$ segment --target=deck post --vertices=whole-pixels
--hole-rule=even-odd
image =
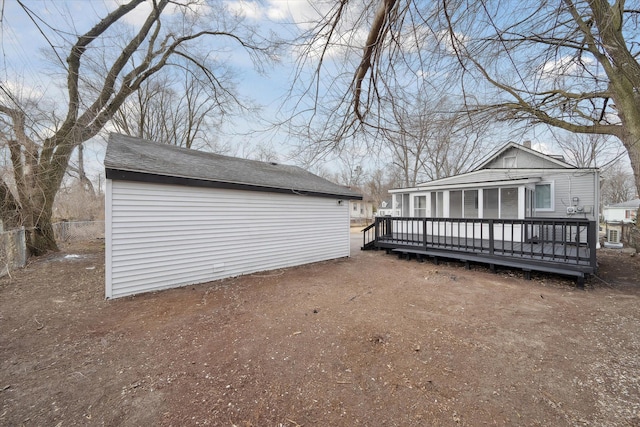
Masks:
[[[489,219],[488,221],[489,229],[489,252],[490,254],[494,254],[494,247],[495,249],[494,240],[494,223],[493,219]]]
[[[595,269],[597,265],[596,256],[596,249],[598,241],[597,225],[597,221],[589,221],[587,228],[587,239],[589,251],[590,265]]]
[[[422,229],[423,235],[423,244],[425,251],[427,248],[427,219],[425,218],[423,218],[423,225]]]

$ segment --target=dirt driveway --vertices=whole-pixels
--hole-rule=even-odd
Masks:
[[[609,250],[600,252],[601,275],[579,291],[571,281],[538,274],[527,282],[518,271],[493,274],[481,266],[466,270],[458,263],[436,265],[403,260],[380,252],[356,252],[349,258],[111,301],[103,300],[104,255],[101,242],[68,246],[64,252],[33,261],[28,267],[0,280],[0,425],[64,426],[69,425],[376,426],[451,426],[504,425],[527,426],[640,426],[640,258]]]

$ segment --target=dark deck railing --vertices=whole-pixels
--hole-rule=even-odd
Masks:
[[[546,271],[554,271],[559,267],[582,274],[591,274],[595,272],[596,262],[597,226],[595,222],[584,219],[563,218],[559,219],[538,218],[514,219],[431,218],[390,217],[377,217],[375,222],[364,230],[363,249],[380,248],[399,250],[416,253],[423,251],[440,251],[445,253],[470,254],[489,263],[493,260],[514,260],[528,268]]]

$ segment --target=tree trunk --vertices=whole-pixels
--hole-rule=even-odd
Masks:
[[[59,249],[56,243],[52,225],[50,217],[42,216],[33,229],[27,231],[26,238],[27,248],[30,254],[37,256],[42,255],[50,251],[58,251]]]
[[[4,181],[0,181],[0,220],[2,220],[4,229],[12,229],[20,227],[21,223],[20,207],[17,201],[11,191],[6,185]]]
[[[34,197],[29,207],[30,211],[26,213],[23,208],[25,230],[26,245],[30,255],[39,256],[51,251],[58,251],[59,249],[56,243],[52,225],[52,209],[56,191],[45,184],[37,183],[40,191],[39,197]]]

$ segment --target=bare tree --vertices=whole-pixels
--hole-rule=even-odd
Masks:
[[[608,135],[598,134],[573,134],[569,133],[557,139],[558,144],[576,166],[584,168],[592,168],[601,167],[618,158],[623,152],[623,148],[618,142]]]
[[[441,0],[437,2],[380,0],[369,2],[360,14],[352,2],[338,2],[315,30],[314,42],[324,44],[325,52],[343,40],[345,22],[366,29],[367,38],[361,43],[360,60],[350,71],[350,84],[334,110],[348,116],[332,134],[343,135],[353,126],[374,126],[384,110],[381,103],[394,102],[416,88],[408,83],[412,76],[430,81],[435,87],[458,77],[458,84],[449,87],[450,92],[463,96],[466,110],[479,116],[477,120],[498,120],[559,128],[573,133],[607,135],[618,138],[626,148],[634,173],[636,186],[640,186],[640,64],[637,59],[640,49],[637,39],[640,8],[626,6],[626,1],[578,0],[523,2],[514,7],[501,1]],[[320,57],[320,64],[326,62],[326,57]]]
[[[637,191],[634,182],[633,175],[628,167],[623,167],[620,162],[616,162],[603,171],[603,181],[601,190],[602,196],[601,196],[603,204],[613,204],[628,201],[637,196]]]
[[[410,187],[422,181],[433,180],[455,175],[469,170],[482,156],[486,143],[483,142],[487,129],[487,124],[473,123],[464,111],[456,110],[444,99],[428,101],[419,96],[410,98],[412,102],[403,101],[397,98],[394,108],[394,122],[398,127],[398,132],[387,132],[390,136],[388,145],[391,151],[392,162],[402,174],[403,186]],[[404,108],[397,107],[406,104]]]
[[[215,152],[225,151],[217,145],[217,133],[224,116],[228,109],[232,108],[233,100],[226,93],[216,95],[197,68],[192,70],[187,62],[181,76],[164,75],[145,81],[137,91],[120,108],[111,120],[116,131],[149,140],[189,148],[207,148]],[[225,78],[225,86],[232,87],[231,79]],[[217,81],[224,81],[221,76]]]
[[[89,192],[91,195],[95,195],[95,190],[92,181],[88,177],[85,171],[84,162],[84,144],[79,144],[76,149],[77,153],[77,164],[70,161],[67,167],[67,173],[73,176],[75,175],[84,190]]]
[[[395,186],[394,185],[392,178],[388,172],[388,168],[375,168],[370,174],[364,185],[364,190],[370,197],[376,208],[380,206],[381,202],[389,198],[388,191]]]
[[[52,206],[75,147],[98,134],[130,96],[152,77],[172,67],[174,57],[187,61],[202,72],[210,85],[220,92],[231,94],[231,89],[221,84],[205,56],[198,56],[199,46],[205,38],[214,38],[219,47],[227,41],[242,49],[254,59],[268,59],[268,51],[264,40],[256,40],[256,34],[222,7],[216,10],[199,1],[153,0],[131,0],[116,7],[84,34],[73,36],[70,42],[63,38],[57,41],[64,47],[51,48],[64,69],[66,102],[48,123],[39,123],[7,88],[3,86],[0,113],[3,121],[9,125],[9,131],[2,134],[2,144],[7,146],[11,154],[15,184],[15,195],[7,181],[0,182],[0,199],[4,218],[7,210],[13,211],[27,231],[27,245],[31,254],[39,254],[57,248],[51,225]],[[143,22],[135,27],[123,27],[125,17],[134,10],[143,11],[137,7],[149,7]],[[24,11],[36,21],[35,13],[19,1]],[[114,46],[123,36],[128,36],[122,45]],[[56,32],[64,37],[67,32]],[[67,58],[62,61],[62,51]]]

